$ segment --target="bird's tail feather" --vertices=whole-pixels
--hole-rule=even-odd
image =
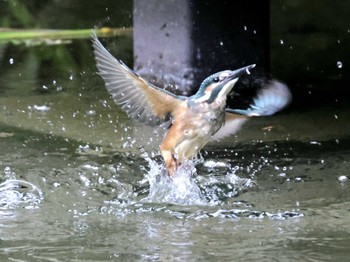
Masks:
[[[291,102],[292,96],[290,91],[287,85],[275,79],[264,78],[260,77],[252,80],[243,79],[234,89],[231,98],[228,102],[228,107],[227,111],[233,113],[249,116],[266,116],[274,114],[283,109]]]

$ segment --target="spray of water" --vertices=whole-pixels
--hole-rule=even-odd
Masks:
[[[203,205],[208,203],[203,196],[199,188],[194,181],[193,176],[196,171],[195,165],[197,164],[197,161],[188,161],[182,164],[180,167],[172,177],[169,177],[166,173],[164,166],[160,164],[149,158],[147,158],[150,168],[149,172],[145,175],[150,185],[149,195],[141,201],[145,202],[161,202],[184,205]]]

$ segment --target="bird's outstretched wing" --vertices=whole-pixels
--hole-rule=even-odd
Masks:
[[[148,83],[145,80],[138,76],[129,68],[123,63],[112,56],[103,46],[98,39],[95,33],[93,31],[92,39],[93,47],[99,75],[103,78],[107,89],[116,103],[126,112],[129,117],[140,121],[150,125],[157,125],[170,119],[172,113],[179,104],[183,101],[182,98]]]

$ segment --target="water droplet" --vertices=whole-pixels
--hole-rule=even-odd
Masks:
[[[5,176],[8,177],[11,175],[12,171],[10,167],[5,167],[4,170]]]
[[[9,59],[9,64],[13,65],[12,64],[14,63],[14,59],[12,58]]]
[[[348,180],[347,176],[343,175],[341,176],[339,176],[338,179],[340,182],[344,182]]]
[[[280,44],[283,45],[284,44],[284,40],[280,39]]]
[[[220,42],[220,46],[223,46],[224,44],[221,40]]]
[[[300,177],[295,177],[295,182],[303,182],[302,178]]]
[[[320,145],[321,146],[322,145],[321,142],[315,141],[311,141],[310,144],[315,145]]]
[[[244,31],[247,31],[247,26],[244,26]]]
[[[40,106],[36,105],[35,104],[32,108],[37,111],[43,112],[47,112],[50,111],[51,108],[45,105]]]
[[[86,115],[91,116],[95,116],[96,115],[96,111],[94,110],[88,110],[86,113]]]
[[[342,62],[341,61],[337,61],[336,66],[337,64],[337,68],[341,69],[343,66]]]
[[[190,133],[190,130],[187,130],[187,129],[183,131],[183,134],[186,136],[190,135],[191,131]]]

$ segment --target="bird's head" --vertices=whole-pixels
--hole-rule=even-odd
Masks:
[[[229,70],[222,71],[214,74],[208,77],[202,82],[198,91],[193,97],[195,102],[204,102],[211,103],[218,99],[225,98],[232,89],[235,84],[241,75],[248,73],[249,75],[249,70],[255,67],[255,64],[253,64],[233,71]]]

